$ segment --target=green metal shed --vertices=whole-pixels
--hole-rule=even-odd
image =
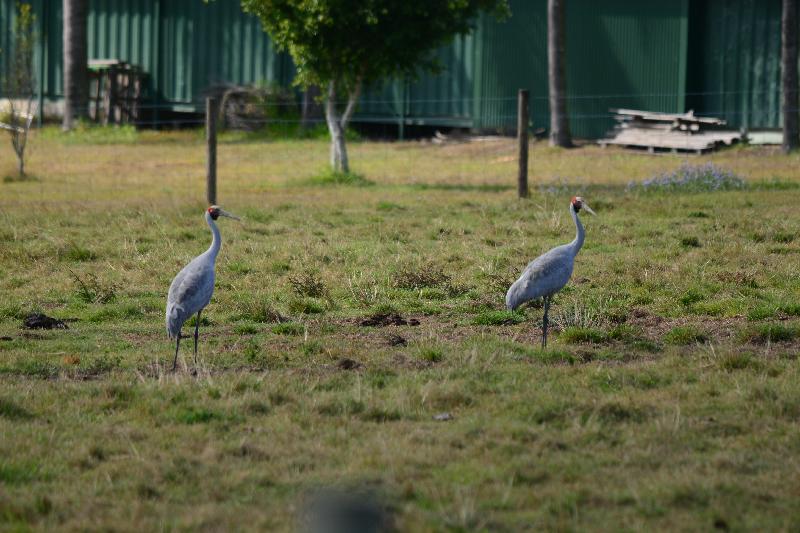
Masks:
[[[567,40],[569,109],[573,133],[580,137],[599,137],[612,125],[608,108],[623,107],[679,113],[693,107],[696,113],[723,116],[733,127],[776,127],[780,125],[780,0],[675,0],[651,2],[636,0],[570,0],[567,4]],[[204,90],[211,84],[226,81],[242,84],[267,81],[289,86],[295,70],[287,54],[278,53],[254,17],[243,13],[237,0],[90,0],[89,33],[89,58],[119,58],[141,66],[149,75],[147,103],[177,111],[199,111]],[[366,91],[357,110],[356,120],[402,125],[456,126],[479,129],[514,129],[516,121],[516,94],[519,87],[531,89],[531,117],[534,127],[548,126],[546,34],[546,0],[510,0],[512,16],[502,23],[483,15],[470,35],[462,36],[437,52],[445,69],[437,75],[424,75],[415,82],[393,81]],[[44,99],[56,101],[62,97],[61,1],[29,0],[38,16],[43,45],[38,58]],[[15,0],[0,0],[0,49],[9,50]],[[0,69],[5,55],[0,53]]]
[[[236,83],[273,82],[289,86],[294,72],[290,58],[286,54],[278,53],[256,18],[242,13],[237,0],[220,0],[206,4],[201,0],[90,0],[88,27],[89,59],[117,58],[139,66],[148,74],[149,103],[177,110],[201,110],[203,92],[210,84],[228,81]],[[41,67],[40,81],[44,98],[56,101],[63,97],[62,77],[63,37],[62,1],[29,0],[39,21],[38,31],[42,44],[36,60]],[[16,0],[0,0],[0,26],[3,30],[0,40],[0,48],[5,51],[13,47],[12,34]],[[5,69],[3,53],[0,57],[0,68]]]

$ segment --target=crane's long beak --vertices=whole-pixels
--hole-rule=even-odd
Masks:
[[[596,216],[596,214],[584,201],[582,204],[582,209],[589,213],[590,214]]]
[[[222,217],[223,216],[239,221],[241,221],[241,218],[226,211],[220,208],[219,213]]]

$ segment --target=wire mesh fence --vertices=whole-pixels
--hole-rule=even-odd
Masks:
[[[0,202],[56,202],[64,200],[97,203],[164,201],[178,204],[205,202],[206,152],[203,107],[197,102],[176,104],[143,104],[147,119],[136,125],[100,127],[85,123],[73,132],[61,132],[57,123],[48,123],[33,132],[29,150],[29,175],[23,180],[14,174],[14,156],[9,146],[0,140],[0,175],[4,182]],[[515,194],[519,147],[516,138],[516,97],[469,102],[472,108],[493,103],[510,104],[515,111],[495,116],[501,125],[480,127],[469,117],[423,117],[394,112],[379,116],[356,113],[351,123],[347,143],[352,169],[364,185],[376,184],[411,191],[444,191],[477,190]],[[243,128],[228,128],[221,112],[218,146],[219,201],[235,196],[245,201],[267,195],[279,196],[289,187],[310,187],[309,198],[312,202],[329,165],[330,140],[323,115],[301,118],[299,105],[265,103],[250,107],[253,117],[242,116]],[[603,179],[614,181],[617,171],[613,155],[605,154],[591,138],[581,142],[596,148],[575,152],[549,150],[546,143],[547,121],[536,119],[546,106],[543,97],[531,96],[529,173],[532,191],[574,186]],[[613,114],[608,109],[592,114],[573,110],[569,115],[572,126],[601,119],[613,127]],[[570,104],[582,99],[606,102],[624,98],[626,107],[635,107],[636,95],[583,95],[570,97]],[[668,169],[674,162],[636,163],[635,175],[643,178]],[[746,116],[752,122],[764,109],[717,112],[713,110],[695,112],[697,116]],[[391,110],[393,101],[373,101]],[[740,93],[703,93],[731,97]],[[627,183],[629,172],[617,181]],[[435,102],[453,103],[444,97]]]

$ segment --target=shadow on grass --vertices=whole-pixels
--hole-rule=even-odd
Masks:
[[[434,190],[457,191],[493,192],[500,192],[515,189],[516,185],[471,184],[423,183],[415,183],[409,185],[410,188],[420,190]]]
[[[42,180],[36,176],[30,175],[8,174],[2,178],[3,183],[17,183],[38,182]]]
[[[329,186],[342,185],[362,187],[369,186],[374,186],[373,182],[356,173],[326,170],[318,174],[309,178],[304,184],[319,186]]]

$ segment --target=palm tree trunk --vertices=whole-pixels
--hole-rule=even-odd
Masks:
[[[565,0],[548,0],[548,64],[550,115],[550,146],[571,147],[572,142],[567,111],[565,57],[566,53],[565,46],[565,26],[564,22]]]
[[[789,152],[797,148],[800,141],[800,131],[798,107],[800,103],[798,99],[798,21],[797,16],[798,0],[783,0],[782,19],[782,68],[781,75],[783,99],[782,103],[783,113],[783,152]]]
[[[87,30],[88,0],[63,0],[63,14],[64,24],[63,28],[64,96],[64,114],[62,128],[67,131],[72,128],[74,118],[88,116],[88,57]]]

